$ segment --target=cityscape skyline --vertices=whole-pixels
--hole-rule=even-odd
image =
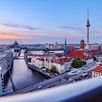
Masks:
[[[67,40],[67,43],[77,43],[83,38],[86,42],[87,35],[86,30],[87,12],[87,7],[89,7],[90,15],[90,21],[91,25],[90,34],[90,43],[101,43],[101,36],[102,30],[101,32],[102,23],[100,22],[99,22],[102,16],[102,13],[100,12],[96,12],[98,11],[102,8],[101,5],[102,0],[80,0],[76,1],[72,0],[42,0],[44,1],[38,0],[33,0],[35,1],[29,0],[21,0],[23,1],[18,0],[14,1],[15,0],[1,0],[0,7],[0,44],[11,44],[16,40],[20,43],[35,43],[55,43],[53,42],[63,43],[64,41],[65,36]]]
[[[102,21],[101,23],[102,13],[101,11],[102,7],[102,0],[0,0],[0,102],[61,102],[102,102],[102,82],[101,84],[102,76],[102,39],[101,41],[102,33]]]

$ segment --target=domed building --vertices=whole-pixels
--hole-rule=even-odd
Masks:
[[[15,39],[14,43],[9,47],[14,48],[20,48],[20,45],[19,44]]]
[[[12,44],[15,46],[19,46],[19,43],[15,40],[16,41]]]

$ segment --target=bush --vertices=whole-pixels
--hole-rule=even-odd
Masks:
[[[75,68],[79,68],[86,64],[86,61],[83,61],[79,58],[75,58],[73,61],[71,66]]]
[[[57,66],[52,66],[51,69],[48,70],[49,73],[57,73],[58,71],[56,67]]]

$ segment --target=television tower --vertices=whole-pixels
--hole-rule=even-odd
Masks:
[[[90,25],[89,16],[89,9],[87,9],[87,25],[86,23],[87,31],[87,49],[89,49],[89,29]]]

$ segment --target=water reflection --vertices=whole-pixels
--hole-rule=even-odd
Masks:
[[[26,64],[23,57],[22,56],[23,56],[21,52],[21,56],[19,59],[15,59],[14,61],[12,73],[12,78],[14,85],[16,89],[21,89],[25,87],[30,86],[30,85],[38,83],[44,80],[45,78],[45,76],[40,75],[40,74],[29,69]],[[10,78],[9,80],[6,88],[7,91],[11,91],[12,90],[12,86]]]

